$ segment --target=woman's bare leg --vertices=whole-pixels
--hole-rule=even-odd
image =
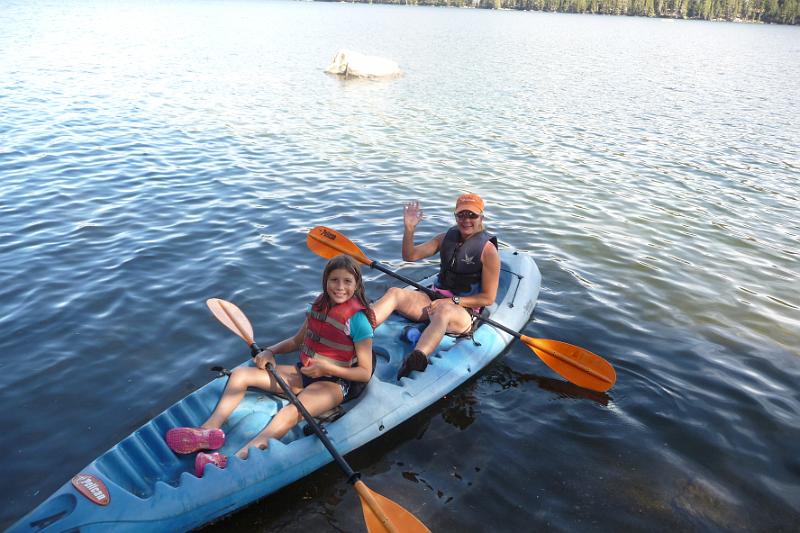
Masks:
[[[394,310],[413,321],[421,321],[427,319],[427,313],[426,308],[430,305],[431,299],[422,292],[394,287],[390,287],[381,299],[372,306],[376,316],[376,320],[378,324],[383,323],[390,315]]]
[[[468,312],[463,308],[454,304],[440,306],[438,310],[429,316],[430,322],[425,329],[417,342],[415,349],[421,351],[424,355],[429,355],[436,350],[446,333],[460,334],[469,330],[471,326],[471,318]]]

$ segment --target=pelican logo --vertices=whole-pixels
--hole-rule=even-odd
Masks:
[[[98,505],[105,506],[109,504],[110,500],[110,496],[108,490],[102,481],[98,478],[90,474],[80,473],[72,478],[71,483],[81,494],[94,503]]]
[[[321,228],[320,231],[321,235],[326,238],[331,240],[335,240],[336,239],[336,235],[332,232],[328,230],[325,228]]]
[[[467,265],[474,265],[475,261],[473,256],[467,255],[465,253],[465,255],[462,260],[463,263]]]

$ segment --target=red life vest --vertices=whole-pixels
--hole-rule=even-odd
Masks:
[[[310,359],[321,359],[342,367],[351,367],[357,360],[354,344],[351,337],[346,333],[348,320],[357,312],[366,309],[355,296],[347,301],[334,306],[325,313],[317,311],[312,307],[307,314],[307,324],[306,333],[300,348],[301,363],[306,367]]]

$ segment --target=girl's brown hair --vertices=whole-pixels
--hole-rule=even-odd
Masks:
[[[329,260],[324,269],[322,280],[322,291],[313,304],[314,311],[325,313],[334,305],[327,293],[327,282],[330,275],[334,270],[343,269],[352,274],[354,277],[356,284],[354,296],[365,308],[363,311],[374,330],[377,326],[375,314],[367,299],[359,264],[348,255],[338,255]]]

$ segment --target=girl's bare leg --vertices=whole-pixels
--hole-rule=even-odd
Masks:
[[[246,460],[250,446],[266,450],[270,438],[279,439],[291,430],[303,417],[296,407],[290,403],[284,407],[278,412],[264,429],[235,454],[239,457]],[[338,405],[344,400],[341,388],[338,383],[322,381],[310,384],[297,395],[300,402],[312,416],[317,416]]]
[[[268,372],[255,367],[238,367],[230,375],[222,396],[209,418],[202,424],[202,428],[220,428],[234,410],[242,400],[248,387],[256,387],[269,392],[280,392],[281,390],[279,386]],[[277,370],[292,388],[299,390],[301,382],[300,378],[295,367],[286,365],[278,365]]]

